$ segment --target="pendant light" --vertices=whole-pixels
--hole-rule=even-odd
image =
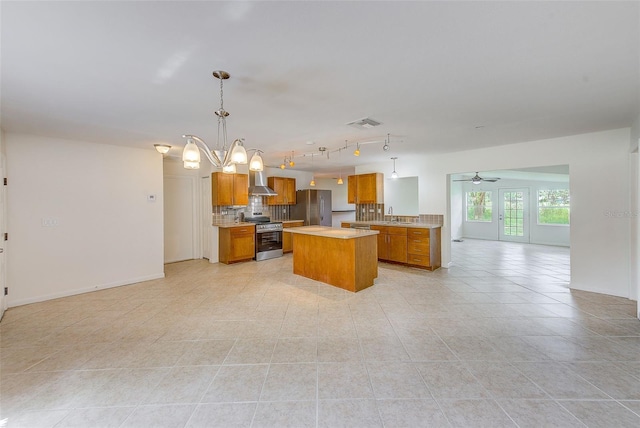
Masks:
[[[338,185],[342,185],[344,184],[343,181],[341,174],[341,166],[340,165],[339,171],[340,175],[339,176],[339,180],[338,178],[337,183]],[[340,157],[342,148],[341,148],[337,150],[339,151],[338,159],[340,162],[341,155]],[[345,140],[345,149],[347,146],[347,140]]]
[[[294,156],[294,152],[293,150],[290,158],[289,161],[289,166],[291,167],[295,166],[295,162],[293,160]]]
[[[315,187],[316,183],[315,182],[315,173],[312,177],[310,184],[311,187]],[[311,156],[311,161],[312,171],[313,169],[313,159],[314,153],[312,153]]]
[[[223,81],[230,77],[229,73],[219,70],[213,72],[213,76],[220,80],[220,107],[215,113],[218,118],[218,140],[216,150],[211,150],[202,139],[194,135],[187,134],[182,136],[188,140],[183,150],[183,157],[184,167],[188,169],[198,169],[200,166],[200,151],[202,151],[211,164],[218,168],[223,168],[223,172],[229,172],[233,169],[235,172],[235,165],[232,169],[229,165],[242,164],[247,164],[247,155],[241,139],[237,139],[227,148],[227,141],[226,118],[230,114],[224,109],[223,102]]]
[[[254,155],[253,155],[249,164],[249,170],[258,172],[259,171],[263,171],[264,167],[263,161],[261,155],[260,157],[260,153],[264,153],[261,150],[255,149]]]
[[[398,178],[398,174],[397,174],[395,166],[395,162],[397,158],[398,157],[391,157],[391,158],[393,161],[393,171],[391,175],[391,178],[395,179]]]
[[[358,141],[357,146],[357,147],[353,154],[355,155],[353,156],[360,156],[360,145]]]

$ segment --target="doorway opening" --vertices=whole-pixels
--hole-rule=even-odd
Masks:
[[[475,251],[485,251],[481,258],[475,257],[487,266],[508,266],[514,257],[521,263],[536,265],[537,261],[523,256],[534,252],[538,254],[546,252],[550,255],[561,255],[558,270],[552,273],[558,276],[551,278],[536,267],[536,273],[554,283],[558,281],[566,287],[569,282],[570,212],[569,165],[545,166],[545,167],[458,173],[450,175],[450,188],[451,238],[451,261],[454,266],[469,265],[464,247],[472,247],[460,244],[468,240],[473,241]],[[487,243],[483,250],[477,241],[485,241],[504,242],[504,245]]]

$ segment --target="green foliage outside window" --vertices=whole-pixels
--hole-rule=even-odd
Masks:
[[[466,205],[466,221],[492,222],[492,209],[491,192],[478,191],[476,192],[467,192]]]
[[[553,190],[538,190],[538,224],[545,224],[566,225],[570,225],[570,197],[568,189],[557,189]]]

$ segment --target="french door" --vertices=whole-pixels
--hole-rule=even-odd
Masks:
[[[529,193],[527,188],[506,189],[499,189],[499,210],[498,214],[499,224],[499,240],[529,243]]]

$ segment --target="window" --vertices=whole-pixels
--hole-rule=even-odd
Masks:
[[[492,222],[492,208],[491,191],[475,191],[475,192],[466,192],[466,221],[488,222]]]
[[[545,225],[569,225],[570,213],[570,198],[568,189],[556,189],[552,190],[538,190],[538,224]]]

